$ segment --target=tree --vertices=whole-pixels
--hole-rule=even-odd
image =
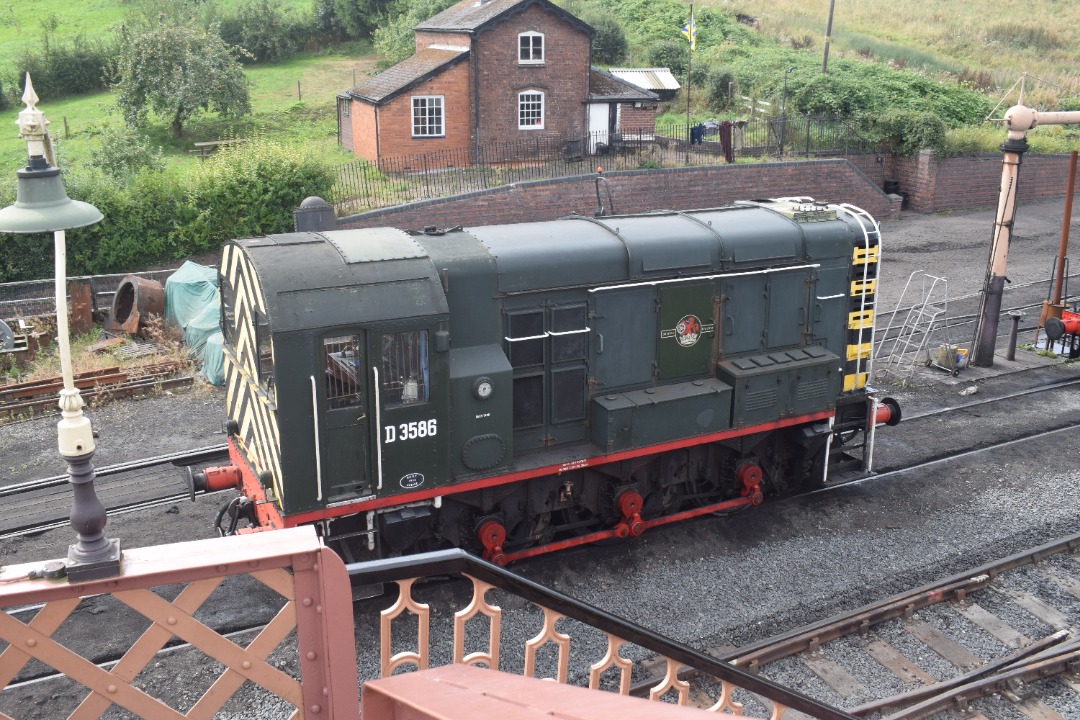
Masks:
[[[411,56],[415,51],[415,33],[413,29],[416,25],[430,18],[454,4],[457,0],[406,0],[399,5],[397,12],[391,13],[384,23],[374,30],[372,34],[374,47],[377,53],[383,57],[383,64],[391,66]]]
[[[582,19],[594,28],[596,32],[592,46],[594,59],[600,63],[613,64],[623,61],[628,49],[628,42],[622,26],[616,16],[609,13],[603,14],[594,12],[585,15]]]
[[[184,123],[200,110],[214,111],[228,117],[250,113],[248,81],[236,56],[244,51],[229,46],[219,37],[216,27],[205,30],[191,23],[150,25],[141,23],[136,27],[123,29],[117,62],[118,92],[117,103],[129,124],[138,125],[144,123],[149,110],[169,121],[175,137],[181,137]]]
[[[390,5],[389,0],[333,0],[334,12],[349,37],[356,39],[368,37],[377,26],[384,22]]]

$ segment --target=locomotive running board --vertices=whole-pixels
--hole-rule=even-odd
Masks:
[[[447,484],[436,487],[361,501],[357,503],[301,513],[284,518],[284,525],[288,527],[416,502],[431,500],[550,475],[561,475],[568,472],[659,453],[728,439],[745,435],[811,423],[832,418],[835,413],[834,409],[815,413],[689,438],[606,454],[596,455],[558,464],[541,466],[489,477]]]

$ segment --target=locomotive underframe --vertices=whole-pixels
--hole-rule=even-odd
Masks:
[[[847,451],[863,447],[869,401],[848,402],[839,414],[775,429],[746,428],[743,433],[720,440],[666,450],[502,484],[444,494],[434,498],[327,519],[317,524],[325,538],[349,560],[400,555],[448,547],[463,547],[500,564],[592,542],[636,536],[653,527],[705,514],[731,512],[819,487],[824,483],[826,456],[831,468],[860,466],[863,460]]]

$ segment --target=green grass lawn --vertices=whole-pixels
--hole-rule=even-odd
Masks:
[[[226,121],[212,114],[198,116],[185,126],[183,138],[173,138],[167,122],[152,116],[147,132],[153,144],[163,146],[170,166],[179,169],[199,161],[190,152],[194,142],[260,136],[304,146],[304,150],[335,164],[348,161],[353,156],[336,145],[335,95],[351,86],[354,70],[358,79],[365,77],[376,62],[369,45],[354,43],[338,49],[335,53],[308,53],[280,63],[251,66],[245,70],[251,83],[252,115]],[[42,97],[39,106],[51,123],[50,129],[58,141],[61,166],[72,170],[86,160],[102,127],[121,124],[123,120],[115,105],[115,93],[105,92],[53,100]],[[0,163],[13,170],[25,163],[25,143],[13,132],[0,132]],[[13,128],[19,108],[9,108],[0,119],[0,128],[9,120]],[[0,181],[5,181],[12,173],[0,173]]]

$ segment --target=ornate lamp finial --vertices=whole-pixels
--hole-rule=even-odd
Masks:
[[[16,123],[19,127],[19,136],[27,141],[28,157],[43,156],[50,166],[55,166],[52,144],[47,130],[49,122],[41,111],[35,107],[39,99],[33,88],[29,72],[26,73],[25,88],[22,99],[26,106],[19,114]]]

